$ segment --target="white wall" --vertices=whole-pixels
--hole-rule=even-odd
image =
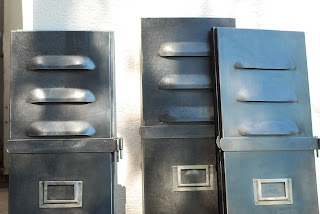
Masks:
[[[313,0],[300,1],[296,0],[53,0],[24,0],[24,25],[26,29],[43,30],[114,30],[116,41],[116,79],[118,136],[124,137],[124,158],[118,165],[118,181],[119,185],[116,190],[116,213],[138,214],[142,212],[142,189],[141,166],[141,142],[139,134],[140,120],[140,28],[140,17],[235,17],[238,28],[252,28],[305,31],[306,35],[313,120],[314,135],[320,135],[320,93],[316,93],[320,90],[320,79],[319,70],[317,66],[320,47],[319,14],[317,1]]]
[[[23,27],[22,6],[22,0],[4,0],[4,26],[3,43],[3,47],[4,59],[3,57],[4,65],[4,81],[3,112],[3,121],[4,119],[3,128],[3,135],[4,149],[6,143],[9,138],[9,99],[10,77],[10,40],[11,36],[10,31],[16,29],[20,29]],[[6,169],[8,166],[8,153],[4,150],[4,165]],[[4,172],[7,173],[7,170]]]

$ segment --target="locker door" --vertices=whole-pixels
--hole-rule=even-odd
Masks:
[[[114,214],[114,176],[116,164],[114,158],[122,147],[122,139],[116,138],[114,70],[114,39],[113,32],[79,31],[12,31],[11,57],[10,132],[10,139],[6,145],[10,160],[9,207],[9,214],[31,213],[36,214]]]
[[[318,209],[314,154],[313,150],[317,148],[317,139],[312,137],[312,131],[306,56],[304,33],[279,31],[217,28],[213,38],[216,49],[217,71],[218,81],[220,88],[220,129],[218,145],[224,152],[226,196],[228,214],[244,214],[251,213],[268,214],[272,213],[291,214],[299,214],[303,213],[314,214],[319,213]]]
[[[149,214],[168,213],[174,214],[187,213],[218,213],[218,185],[216,169],[215,123],[213,94],[214,88],[212,74],[210,70],[210,59],[211,55],[209,37],[211,26],[225,26],[234,27],[234,19],[188,18],[155,18],[153,19],[142,19],[142,40],[143,62],[142,80],[143,102],[143,119],[141,133],[143,146],[144,198],[144,212]]]

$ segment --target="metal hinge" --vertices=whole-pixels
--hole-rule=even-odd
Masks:
[[[115,138],[117,146],[117,162],[119,162],[121,158],[122,160],[123,156],[123,138],[121,137],[119,138]]]

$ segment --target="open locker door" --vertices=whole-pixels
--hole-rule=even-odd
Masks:
[[[314,150],[318,147],[317,140],[312,134],[311,116],[304,32],[294,32],[224,28],[215,28],[213,37],[216,53],[216,74],[220,89],[220,131],[217,143],[224,153],[226,200],[228,214],[246,214],[251,213],[268,214],[272,213],[291,214],[300,214],[304,213],[313,214],[319,213],[318,207],[314,155]]]

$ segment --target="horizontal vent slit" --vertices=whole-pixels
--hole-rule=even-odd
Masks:
[[[86,89],[68,88],[37,88],[33,90],[32,90],[29,95],[27,99],[28,104],[29,103],[38,104],[60,103],[64,103],[69,104],[67,103],[82,104],[91,103],[96,101],[96,99],[92,92]]]
[[[291,58],[280,55],[275,55],[273,56],[263,56],[257,57],[259,56],[245,57],[245,56],[241,59],[240,59],[234,64],[234,68],[239,69],[244,69],[265,70],[295,70],[295,66]]]
[[[214,111],[212,107],[172,107],[174,108],[170,108],[166,111],[160,116],[160,122],[167,123],[204,123],[213,122],[214,120]]]
[[[169,75],[162,78],[159,83],[159,88],[165,90],[188,90],[193,89],[197,90],[206,89],[212,89],[213,87],[212,81],[208,75]]]
[[[206,57],[211,55],[210,52],[209,44],[205,42],[168,42],[161,45],[158,54],[162,57],[191,57],[195,56],[197,57],[201,56]]]
[[[47,55],[45,56],[40,56],[34,57],[28,67],[29,70],[93,70],[95,69],[95,65],[91,59],[85,56],[69,55]]]
[[[275,136],[294,135],[299,135],[300,132],[298,127],[297,127],[296,123],[290,120],[273,120],[271,121],[250,121],[243,124],[241,126],[238,131],[238,134],[244,136]]]
[[[96,132],[95,128],[89,123],[84,121],[39,121],[31,124],[31,125],[27,131],[27,135],[30,136],[39,137],[70,136],[93,136]]]
[[[265,86],[266,85],[253,85],[248,83],[248,86],[239,90],[237,94],[236,100],[239,102],[260,102],[281,103],[289,103],[298,102],[298,100],[296,94],[290,89],[282,85],[277,85],[273,84]]]

